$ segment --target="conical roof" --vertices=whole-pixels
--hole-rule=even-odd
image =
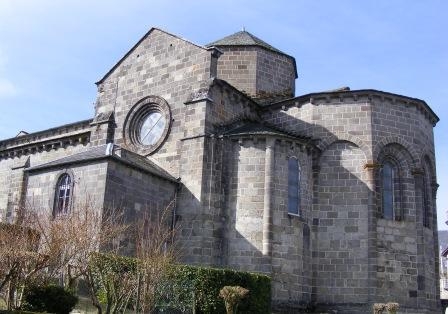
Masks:
[[[258,46],[279,53],[286,55],[285,53],[279,50],[260,39],[247,31],[243,30],[213,42],[206,45],[207,47],[216,46]]]

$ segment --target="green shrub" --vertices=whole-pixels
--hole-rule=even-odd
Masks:
[[[78,297],[71,292],[66,290],[63,287],[52,285],[46,286],[34,286],[28,287],[26,291],[25,290],[23,309],[26,310],[38,312],[46,312],[60,314],[67,314],[72,310],[78,301]]]
[[[155,287],[157,308],[161,310],[166,309],[170,310],[175,309],[184,312],[192,312],[194,307],[197,314],[218,313],[226,313],[224,301],[219,295],[221,289],[225,286],[239,286],[249,290],[247,297],[242,300],[238,306],[238,313],[255,313],[259,314],[270,313],[271,279],[267,275],[232,270],[184,265],[173,265],[165,276]],[[98,280],[100,273],[108,274],[108,278],[116,278],[118,286],[120,286],[120,278],[126,273],[137,272],[136,258],[124,257],[118,257],[107,254],[98,253],[91,257],[91,263],[96,260],[102,269],[94,267],[94,273],[97,283],[97,292],[103,301],[106,294],[106,286],[102,280]],[[133,306],[137,298],[134,291],[129,297],[129,305]]]
[[[224,302],[219,296],[220,289],[225,286],[242,286],[250,291],[248,295],[238,306],[239,313],[270,313],[270,306],[271,282],[270,277],[260,274],[223,269],[178,265],[173,267],[172,271],[166,280],[166,284],[159,287],[159,303],[167,307],[171,307],[183,310],[196,306],[197,313],[226,313]]]
[[[224,286],[220,291],[219,297],[223,299],[225,303],[227,314],[231,314],[236,313],[237,308],[240,301],[246,297],[249,292],[250,291],[246,289],[239,286]]]

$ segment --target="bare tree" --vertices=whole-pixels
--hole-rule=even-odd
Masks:
[[[4,292],[6,302],[9,309],[20,307],[22,294],[26,285],[30,282],[37,279],[44,282],[59,277],[65,286],[73,288],[75,280],[80,277],[84,277],[90,286],[92,282],[88,267],[88,262],[90,254],[102,248],[114,248],[110,244],[125,231],[127,227],[123,222],[123,212],[118,210],[102,210],[96,207],[88,197],[84,202],[73,208],[71,212],[65,215],[53,217],[50,213],[36,210],[30,205],[17,216],[23,218],[12,224],[0,224],[0,291]],[[101,306],[96,298],[96,294],[91,291],[92,301],[101,312]]]
[[[167,207],[160,211],[148,209],[133,222],[131,230],[126,236],[134,240],[135,246],[135,257],[130,258],[111,254],[98,254],[93,256],[89,265],[96,287],[102,290],[106,303],[105,313],[120,313],[133,304],[136,313],[150,313],[155,309],[157,289],[171,265],[175,262],[178,256],[178,249],[174,242],[175,232],[172,222],[172,202]]]
[[[136,255],[138,263],[138,269],[136,305],[136,311],[140,311],[143,313],[149,313],[154,310],[156,301],[156,290],[158,285],[166,274],[170,266],[176,261],[179,256],[179,249],[175,242],[176,229],[173,223],[172,208],[175,205],[173,200],[168,206],[161,211],[146,211],[145,213],[137,223],[136,234]]]
[[[20,289],[23,282],[27,281],[28,278],[38,271],[46,267],[48,259],[47,255],[39,254],[36,250],[39,237],[37,232],[20,224],[15,225],[11,224],[1,223],[0,226],[0,291],[4,292],[4,298],[8,309],[19,306],[18,300],[20,300],[21,294],[24,291]]]
[[[28,284],[37,280],[44,283],[57,278],[68,288],[74,288],[77,278],[84,278],[88,286],[92,302],[100,314],[104,311],[97,297],[100,288],[105,290],[107,295],[106,313],[116,313],[124,310],[132,299],[137,312],[149,313],[155,308],[156,288],[171,264],[176,260],[179,251],[175,244],[175,229],[172,222],[172,208],[174,201],[161,211],[149,209],[132,224],[132,233],[125,224],[122,210],[99,208],[87,197],[83,203],[78,202],[68,214],[53,217],[52,213],[37,210],[30,205],[18,215],[21,219],[12,224],[0,224],[0,292],[4,292],[4,296],[9,309],[20,307],[24,289]],[[120,253],[119,242],[123,238],[134,239],[136,256],[134,269],[116,269],[112,271],[101,271],[101,259],[94,260],[91,253],[100,251],[115,254]]]

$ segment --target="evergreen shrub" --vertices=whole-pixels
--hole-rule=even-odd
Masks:
[[[45,286],[31,286],[26,289],[24,297],[24,303],[21,307],[25,310],[40,312],[44,312],[60,314],[67,314],[73,309],[78,301],[78,297],[72,292],[67,290],[62,287],[54,285],[49,285]]]
[[[159,289],[159,304],[163,304],[165,300],[165,306],[184,310],[195,307],[197,313],[226,313],[224,301],[219,295],[221,289],[225,286],[240,286],[249,290],[248,296],[238,305],[238,313],[270,313],[271,283],[270,277],[261,274],[223,269],[182,265],[175,265],[167,278],[165,285],[161,285]]]

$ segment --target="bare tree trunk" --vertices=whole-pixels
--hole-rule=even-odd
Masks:
[[[102,314],[102,308],[100,303],[98,299],[94,290],[94,284],[93,279],[90,273],[90,271],[87,275],[86,273],[86,278],[88,282],[89,290],[90,297],[93,305],[97,308],[97,312],[98,314]]]
[[[139,312],[140,300],[140,296],[141,290],[140,292],[141,286],[141,280],[140,273],[138,270],[137,277],[137,290],[136,299],[135,310],[135,314],[137,314]]]

